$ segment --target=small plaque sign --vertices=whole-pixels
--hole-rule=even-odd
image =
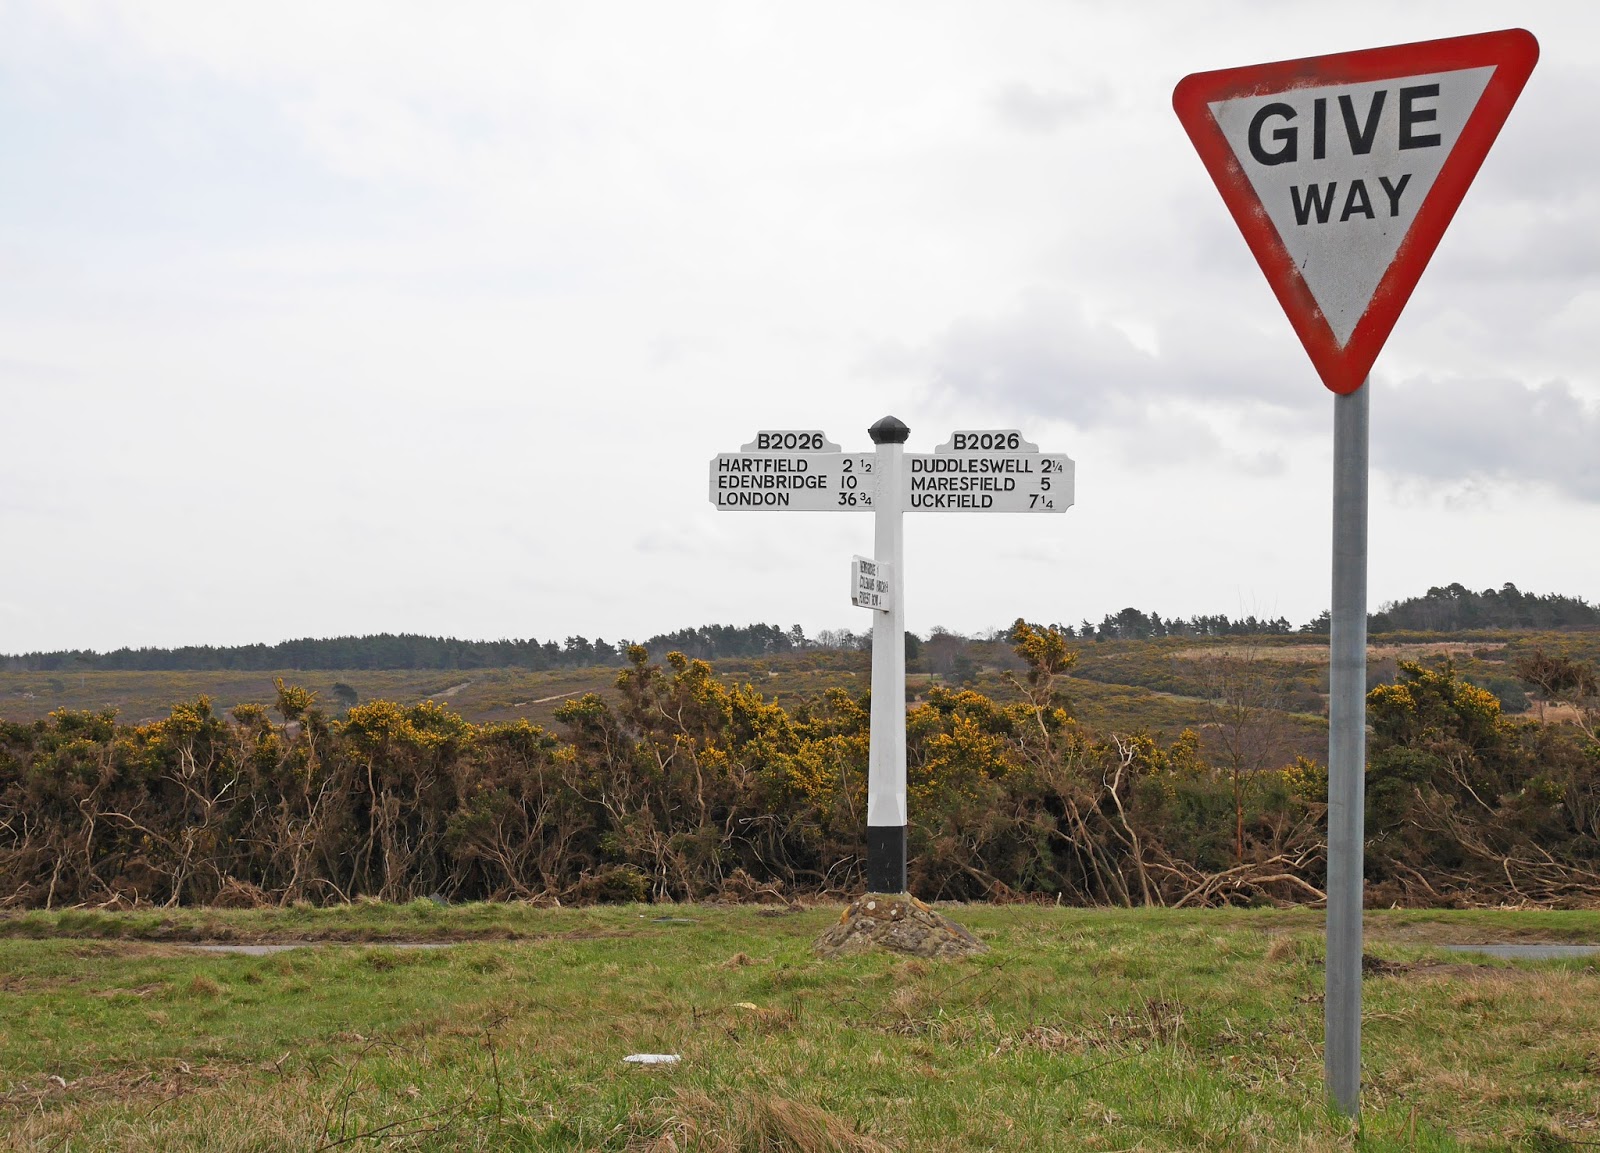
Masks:
[[[856,555],[851,560],[851,599],[853,605],[888,612],[893,608],[893,596],[889,564]]]

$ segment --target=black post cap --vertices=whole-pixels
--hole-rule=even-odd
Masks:
[[[910,430],[908,426],[894,416],[886,416],[868,428],[868,432],[874,444],[903,444],[908,440]]]

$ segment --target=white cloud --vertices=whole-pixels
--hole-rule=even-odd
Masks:
[[[34,564],[0,566],[0,602],[28,610],[4,617],[0,648],[242,641],[391,629],[474,635],[637,635],[727,618],[863,626],[841,597],[843,560],[871,545],[865,519],[718,516],[704,500],[705,460],[765,427],[820,427],[853,448],[875,418],[894,411],[928,447],[957,427],[1015,426],[1079,459],[1079,506],[1062,518],[925,518],[910,528],[912,627],[1094,617],[1132,603],[1166,613],[1276,609],[1300,620],[1325,605],[1327,399],[1171,113],[1171,84],[1192,70],[1499,26],[1498,5],[1355,3],[1334,30],[1316,11],[1260,5],[1022,3],[1005,14],[953,3],[784,7],[720,4],[129,3],[7,4],[0,48],[0,129],[9,143],[0,213],[0,539],[26,541]],[[1600,596],[1573,540],[1599,532],[1593,460],[1600,304],[1593,149],[1585,149],[1596,16],[1580,5],[1531,3],[1521,10],[1546,56],[1378,366],[1372,430],[1391,503],[1375,508],[1374,597],[1402,596],[1498,560],[1451,553],[1453,540],[1533,539],[1511,570],[1459,578]],[[1002,556],[1006,593],[977,593],[988,556]],[[1481,473],[1494,485],[1466,505],[1444,499]]]
[[[993,97],[993,109],[1002,122],[1026,132],[1052,133],[1070,122],[1085,118],[1108,101],[1111,94],[1104,82],[1088,90],[1041,89],[1027,83],[1011,83],[1002,87]]]
[[[1417,379],[1381,394],[1373,416],[1374,463],[1401,477],[1479,485],[1508,480],[1538,483],[1565,497],[1600,503],[1600,406],[1585,403],[1565,382],[1553,381],[1530,387],[1514,380],[1451,379]]]

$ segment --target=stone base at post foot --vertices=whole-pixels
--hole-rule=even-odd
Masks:
[[[869,893],[853,901],[845,910],[838,921],[820,936],[814,947],[816,954],[826,957],[862,951],[876,946],[900,953],[929,958],[959,957],[988,952],[988,947],[965,928],[908,894],[887,894]]]

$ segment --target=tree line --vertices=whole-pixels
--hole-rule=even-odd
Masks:
[[[0,669],[34,672],[105,670],[146,671],[445,670],[488,668],[554,669],[567,667],[622,666],[631,642],[569,636],[563,641],[516,640],[474,641],[409,634],[382,634],[315,639],[305,638],[268,645],[121,648],[105,653],[79,650],[0,655]],[[1600,630],[1600,609],[1575,596],[1526,594],[1510,584],[1476,593],[1459,584],[1430,588],[1424,596],[1386,604],[1368,618],[1369,633],[1400,631],[1449,632],[1479,629]],[[650,652],[678,651],[695,660],[747,658],[818,649],[870,649],[872,634],[827,629],[810,638],[798,624],[786,629],[765,622],[746,625],[714,624],[657,634],[642,643]],[[1230,617],[1224,614],[1170,617],[1129,607],[1095,621],[1051,625],[1067,638],[1090,640],[1139,640],[1167,637],[1279,636],[1328,633],[1330,617],[1327,611],[1297,628],[1286,618]],[[913,653],[923,640],[907,633],[908,653]],[[956,635],[936,628],[931,635]]]
[[[1368,619],[1371,632],[1405,631],[1451,632],[1478,629],[1573,630],[1600,629],[1600,606],[1591,606],[1582,598],[1551,594],[1542,595],[1522,592],[1509,581],[1498,590],[1490,588],[1476,593],[1457,583],[1442,587],[1431,587],[1424,596],[1386,604]]]
[[[1440,633],[1489,629],[1555,631],[1600,629],[1600,607],[1589,605],[1583,598],[1554,594],[1523,593],[1509,581],[1500,588],[1474,592],[1457,583],[1429,588],[1425,595],[1386,603],[1368,617],[1368,634],[1404,631]],[[1252,614],[1234,620],[1222,614],[1166,618],[1131,607],[1105,616],[1098,624],[1086,619],[1077,626],[1057,625],[1066,635],[1082,639],[1119,640],[1176,637],[1280,636],[1294,634],[1326,635],[1330,631],[1331,615],[1327,610],[1297,628],[1285,617],[1259,618]]]
[[[1157,613],[1147,613],[1129,606],[1114,614],[1107,614],[1098,625],[1087,619],[1076,627],[1066,624],[1055,625],[1065,636],[1096,640],[1139,640],[1167,637],[1211,637],[1288,635],[1296,631],[1286,617],[1259,618],[1252,614],[1234,620],[1223,614],[1163,618]],[[1309,631],[1311,626],[1302,626],[1301,631]]]
[[[241,705],[223,717],[204,696],[149,724],[121,725],[110,712],[58,711],[34,723],[0,723],[0,906],[338,902],[360,899],[680,900],[767,892],[845,894],[862,885],[870,695],[841,688],[785,708],[676,650],[656,664],[642,645],[628,648],[613,702],[591,693],[565,703],[552,731],[525,722],[474,725],[437,703],[362,702],[335,719],[307,692],[280,679],[272,705]],[[1093,731],[1073,717],[1060,685],[1077,658],[1062,631],[1018,621],[1007,634],[1018,663],[1016,701],[1002,704],[974,690],[937,688],[907,713],[910,886],[922,898],[1059,900],[1073,904],[1190,905],[1321,901],[1325,874],[1326,772],[1317,761],[1283,755],[1266,730],[1272,714],[1258,688],[1273,666],[1218,666],[1219,708],[1211,724],[1168,741],[1139,732]],[[1541,700],[1565,702],[1578,724],[1508,721],[1493,696],[1461,680],[1450,666],[1401,665],[1399,680],[1372,690],[1367,862],[1370,899],[1380,904],[1583,903],[1600,899],[1600,670],[1566,656],[1533,654],[1517,669]]]
[[[104,653],[85,650],[38,652],[0,657],[0,666],[14,671],[47,672],[93,670],[162,671],[416,670],[431,669],[523,668],[533,670],[622,664],[629,642],[612,643],[576,635],[559,642],[534,639],[475,641],[410,634],[382,634],[293,640],[272,645],[155,647],[123,648]],[[677,650],[700,659],[748,657],[789,651],[810,645],[799,626],[786,630],[765,623],[745,626],[713,625],[654,636],[643,644],[655,651]]]

